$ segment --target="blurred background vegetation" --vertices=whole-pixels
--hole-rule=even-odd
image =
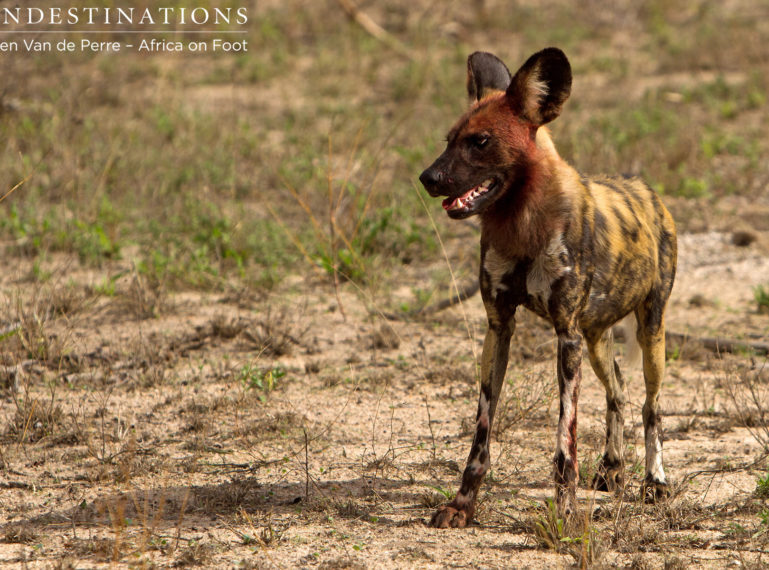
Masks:
[[[465,60],[472,50],[494,51],[514,70],[533,52],[549,45],[562,47],[571,60],[575,78],[571,100],[552,127],[559,152],[582,172],[636,173],[646,178],[680,214],[678,223],[686,230],[700,212],[736,195],[749,201],[766,201],[769,71],[769,3],[743,0],[724,2],[673,0],[567,2],[562,0],[495,1],[361,0],[356,7],[389,34],[379,40],[350,16],[350,3],[336,0],[197,1],[198,6],[246,6],[249,10],[247,54],[1,54],[0,68],[0,195],[24,182],[0,204],[0,240],[6,267],[21,259],[35,260],[29,280],[45,280],[45,262],[64,252],[88,268],[128,262],[147,280],[172,288],[222,289],[234,280],[269,291],[290,275],[332,276],[375,288],[398,278],[397,267],[440,255],[430,216],[443,216],[439,203],[423,203],[416,177],[441,149],[446,131],[465,106]],[[441,219],[441,232],[461,231]],[[113,6],[108,0],[88,2],[90,6]]]

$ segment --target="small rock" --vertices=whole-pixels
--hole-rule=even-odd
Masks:
[[[755,232],[743,230],[739,230],[732,233],[732,237],[731,239],[733,244],[739,247],[746,247],[753,243],[758,238]]]
[[[711,306],[714,304],[702,294],[697,293],[690,298],[688,303],[690,307],[695,308],[701,308]]]
[[[371,333],[371,347],[377,349],[393,350],[398,348],[400,344],[400,339],[398,335],[391,325],[387,323],[385,323]]]

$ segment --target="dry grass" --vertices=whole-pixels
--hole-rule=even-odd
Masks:
[[[554,402],[552,333],[522,314],[496,424],[493,465],[473,529],[436,534],[423,523],[455,491],[474,426],[478,354],[485,321],[477,299],[413,322],[386,323],[381,315],[392,307],[403,313],[446,296],[452,272],[463,282],[476,274],[477,228],[442,222],[440,205],[420,200],[414,177],[439,150],[446,128],[464,106],[465,57],[472,49],[496,50],[512,67],[544,45],[561,45],[575,65],[575,91],[553,133],[563,155],[583,171],[641,173],[665,196],[683,229],[733,229],[737,210],[754,238],[744,249],[763,252],[767,140],[767,37],[765,8],[755,3],[593,2],[578,7],[565,2],[359,3],[362,9],[410,51],[405,58],[349,20],[337,1],[252,3],[246,56],[82,56],[6,54],[0,61],[0,197],[0,242],[0,485],[3,495],[0,561],[21,566],[282,566],[356,567],[482,565],[668,567],[735,564],[759,567],[769,537],[766,498],[766,365],[745,355],[715,358],[691,343],[671,353],[665,443],[676,487],[672,501],[652,506],[637,502],[644,454],[637,392],[627,399],[627,487],[619,496],[592,496],[581,501],[586,513],[574,528],[563,526],[549,507]],[[709,299],[686,309],[734,334],[766,334],[758,289],[748,309]],[[603,396],[586,375],[580,421],[584,478],[603,447]],[[452,271],[441,258],[439,243],[445,245]]]

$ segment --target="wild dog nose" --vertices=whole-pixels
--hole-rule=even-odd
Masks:
[[[419,178],[420,181],[431,196],[436,196],[440,194],[436,187],[443,181],[442,173],[437,169],[433,167],[429,167],[423,171]]]

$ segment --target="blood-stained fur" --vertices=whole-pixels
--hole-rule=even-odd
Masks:
[[[676,266],[676,235],[673,220],[657,195],[638,178],[581,175],[559,156],[544,124],[556,119],[570,93],[572,77],[569,62],[561,50],[550,47],[531,56],[513,77],[497,56],[479,51],[469,56],[467,89],[473,103],[450,130],[446,150],[419,178],[431,196],[445,196],[443,206],[450,218],[459,219],[479,215],[481,223],[480,285],[488,322],[481,360],[481,386],[474,439],[457,496],[433,515],[431,523],[438,527],[463,527],[472,522],[479,486],[490,466],[489,437],[507,366],[517,307],[523,306],[553,324],[557,337],[557,375],[561,403],[553,463],[557,505],[562,516],[575,513],[578,476],[576,429],[583,349],[586,345],[589,361],[606,389],[606,447],[592,486],[599,490],[614,490],[623,483],[624,380],[614,356],[612,326],[630,314],[637,322],[636,336],[642,350],[646,397],[643,409],[646,455],[645,498],[655,500],[667,494],[667,480],[663,469],[658,398],[664,370],[664,309],[673,284]]]

